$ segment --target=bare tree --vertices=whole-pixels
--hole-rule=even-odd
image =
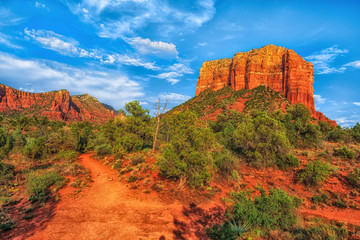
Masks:
[[[155,151],[156,144],[157,138],[160,122],[161,116],[164,112],[165,111],[168,104],[168,100],[166,97],[165,102],[165,103],[162,109],[162,111],[161,108],[161,101],[159,97],[158,100],[155,104],[155,109],[156,111],[155,115],[157,119],[157,124],[154,139],[152,152],[154,153]],[[160,113],[160,109],[161,111]]]

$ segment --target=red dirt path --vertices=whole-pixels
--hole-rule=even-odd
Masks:
[[[81,154],[80,159],[83,166],[90,170],[93,183],[74,199],[71,194],[73,190],[70,186],[60,190],[61,200],[56,206],[50,219],[29,238],[38,240],[47,239],[81,240],[102,239],[195,239],[205,239],[204,230],[211,223],[217,222],[221,217],[223,209],[219,206],[219,202],[214,199],[198,206],[185,204],[179,201],[172,201],[162,199],[156,192],[146,194],[139,190],[130,189],[126,183],[118,181],[116,171],[91,158],[91,154]],[[254,188],[259,182],[267,189],[271,186],[283,188],[289,192],[305,199],[315,194],[314,192],[308,192],[303,185],[291,182],[293,172],[285,172],[278,170],[255,170],[245,165],[241,169],[248,174],[242,175],[242,182],[247,183],[247,188]],[[360,211],[352,209],[339,209],[333,206],[312,210],[308,199],[300,211],[302,215],[321,217],[328,220],[334,220],[360,226]],[[331,177],[324,185],[324,190],[329,189],[335,190],[334,184],[339,188],[343,189],[342,183],[335,181],[336,177]],[[223,189],[221,196],[225,194],[232,189]],[[359,197],[354,201],[358,203]]]
[[[83,165],[90,170],[92,178],[94,182],[75,199],[67,197],[69,192],[69,187],[62,189],[60,192],[62,199],[54,211],[55,215],[46,225],[43,229],[36,232],[30,239],[64,239],[62,240],[84,239],[88,240],[95,239],[120,239],[124,240],[129,239],[174,239],[174,235],[178,224],[177,218],[182,216],[184,209],[182,204],[178,202],[168,204],[162,201],[154,193],[150,195],[127,188],[124,183],[119,182],[115,171],[95,160],[90,157],[90,154],[84,154],[79,157]],[[187,235],[186,239],[192,238],[189,232],[185,233],[177,231],[181,236]]]

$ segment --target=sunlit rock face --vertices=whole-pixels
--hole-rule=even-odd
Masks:
[[[258,49],[251,50],[248,52],[240,52],[235,54],[232,59],[225,58],[218,60],[204,62],[200,71],[196,91],[196,96],[206,89],[210,89],[216,91],[226,86],[229,86],[236,90],[245,89],[252,89],[261,85],[266,86],[280,93],[293,104],[301,103],[308,107],[311,112],[313,117],[317,119],[330,122],[331,125],[336,125],[336,122],[329,119],[315,109],[313,96],[314,90],[313,86],[314,78],[314,72],[312,63],[306,61],[299,55],[290,49],[273,45],[268,45]]]
[[[224,59],[212,61],[206,61],[201,68],[196,90],[196,95],[209,88],[215,91],[220,89],[225,86],[231,86],[234,90],[247,89],[252,89],[262,85],[266,86],[281,93],[285,97],[293,104],[301,103],[308,107],[314,113],[315,111],[313,93],[314,72],[312,63],[306,61],[299,55],[292,50],[272,45],[268,45],[259,49],[254,49],[248,52],[242,52],[236,53],[232,59]]]
[[[95,98],[87,94],[75,96],[70,96],[70,94],[67,90],[63,90],[41,93],[33,93],[17,90],[5,85],[0,84],[0,112],[3,114],[9,114],[34,115],[38,117],[47,117],[54,120],[67,121],[83,121],[83,120],[102,123],[114,117],[114,112],[106,108]]]

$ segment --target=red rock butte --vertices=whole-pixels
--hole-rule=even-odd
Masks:
[[[226,58],[218,60],[204,62],[200,71],[196,91],[197,96],[206,89],[210,89],[216,91],[226,86],[229,86],[236,90],[245,89],[252,89],[261,85],[266,86],[275,91],[279,92],[293,104],[301,103],[308,107],[314,117],[320,120],[329,120],[321,113],[316,111],[314,104],[314,100],[313,96],[314,90],[313,86],[314,78],[314,72],[312,63],[306,61],[299,55],[290,49],[273,45],[268,45],[261,48],[251,50],[248,52],[240,52],[235,54],[232,59]]]

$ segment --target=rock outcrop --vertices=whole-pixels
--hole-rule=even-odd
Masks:
[[[54,120],[67,121],[71,122],[84,120],[99,123],[107,121],[109,119],[114,117],[114,112],[106,108],[95,98],[87,94],[75,96],[70,96],[70,93],[66,90],[62,90],[43,93],[31,93],[18,90],[2,84],[0,84],[0,113],[3,115],[35,115],[39,117],[44,116]]]
[[[308,107],[315,118],[323,120],[327,118],[323,114],[316,111],[314,104],[313,94],[314,90],[313,86],[314,74],[312,63],[306,61],[299,55],[292,50],[272,45],[268,45],[259,49],[254,49],[248,52],[240,52],[235,54],[232,59],[224,59],[212,61],[206,61],[202,66],[197,84],[196,95],[207,89],[211,89],[217,91],[225,86],[229,86],[236,90],[245,89],[253,89],[261,85],[266,86],[280,93],[293,104],[301,103]]]

